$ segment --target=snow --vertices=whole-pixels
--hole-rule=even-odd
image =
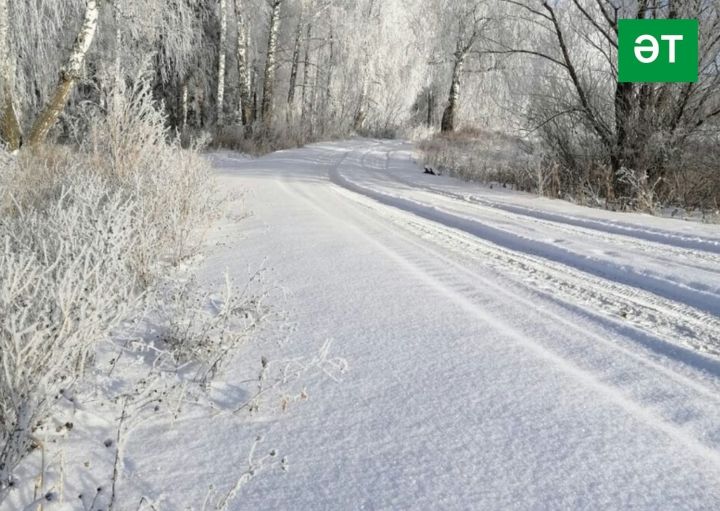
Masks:
[[[289,474],[270,474],[249,484],[240,509],[534,509],[563,508],[704,509],[718,506],[720,364],[709,353],[718,349],[718,232],[715,226],[585,209],[569,204],[467,185],[451,178],[426,176],[413,164],[411,148],[403,143],[360,140],[287,151],[245,164],[220,165],[227,188],[238,182],[252,189],[253,228],[243,245],[215,258],[212,267],[265,257],[289,293],[288,301],[298,326],[291,339],[292,349],[311,348],[324,338],[334,338],[334,349],[348,359],[352,368],[341,385],[325,382],[310,390],[311,400],[290,419],[272,422],[268,432],[293,461]],[[508,207],[527,208],[519,215]],[[508,209],[486,207],[499,202]]]
[[[327,510],[350,509],[715,509],[720,503],[720,237],[717,226],[596,210],[422,174],[409,143],[359,139],[279,152],[256,160],[225,153],[212,155],[222,191],[246,193],[247,218],[228,217],[213,230],[198,278],[209,290],[223,286],[225,270],[238,280],[262,266],[273,276],[271,300],[286,311],[286,322],[240,352],[239,361],[214,388],[215,399],[236,403],[245,400],[242,383],[257,369],[250,360],[311,356],[329,340],[332,352],[350,363],[340,381],[315,375],[302,383],[309,399],[282,413],[262,414],[239,421],[235,415],[197,410],[176,421],[158,420],[136,430],[127,441],[122,509],[136,509],[142,495],[162,503],[162,509],[201,508],[210,483],[228,492],[244,469],[254,438],[263,435],[259,450],[275,449],[289,461],[289,471],[267,470],[245,484],[229,509]],[[68,446],[68,458],[81,458],[81,439]]]

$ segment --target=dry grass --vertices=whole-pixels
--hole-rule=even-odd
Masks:
[[[207,223],[215,210],[209,165],[196,149],[183,150],[178,142],[168,139],[164,114],[151,97],[149,81],[140,79],[133,89],[120,88],[112,92],[107,102],[112,107],[87,119],[89,134],[82,148],[49,145],[21,151],[17,156],[0,153],[0,355],[0,469],[0,502],[13,484],[12,471],[31,450],[33,432],[49,415],[56,396],[82,377],[91,361],[97,344],[115,323],[131,313],[146,289],[168,274],[169,263],[177,262],[192,253],[195,229]]]

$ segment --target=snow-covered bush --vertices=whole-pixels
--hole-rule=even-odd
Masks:
[[[146,283],[152,281],[158,254],[162,254],[165,260],[175,263],[191,253],[191,232],[199,226],[203,226],[217,208],[210,172],[210,165],[199,153],[197,144],[183,150],[178,137],[172,138],[166,127],[166,116],[160,105],[153,99],[151,82],[146,73],[137,77],[132,88],[121,83],[109,92],[103,102],[107,107],[92,114],[87,149],[91,163],[112,181],[129,190],[138,202],[141,235],[133,252],[134,264]]]
[[[442,134],[423,141],[419,145],[425,163],[462,179],[486,183],[494,182],[511,185],[516,188],[530,191],[534,184],[535,178],[528,173],[530,159],[528,155],[531,149],[527,143],[520,139],[497,133],[466,129],[452,134]]]
[[[259,271],[242,287],[234,284],[228,275],[225,276],[225,285],[221,295],[213,295],[200,290],[193,280],[182,284],[170,283],[158,292],[165,292],[165,297],[158,305],[162,344],[171,357],[174,364],[194,363],[196,367],[194,380],[203,385],[209,383],[240,344],[259,327],[270,312],[270,308],[264,303],[261,274]]]
[[[192,249],[193,231],[207,220],[214,211],[209,165],[198,153],[197,148],[184,149],[168,136],[164,114],[152,98],[149,81],[140,76],[132,88],[117,87],[99,107],[90,110],[86,143],[77,148],[49,146],[22,151],[18,155],[0,154],[0,502],[13,485],[12,475],[19,462],[34,448],[33,431],[48,418],[55,400],[85,374],[94,357],[97,342],[105,339],[112,325],[129,315],[140,303],[146,289],[167,272],[168,264],[186,257]]]
[[[653,213],[656,205],[658,185],[662,184],[662,179],[658,178],[652,182],[649,179],[647,172],[622,168],[618,171],[619,181],[625,185],[630,196],[622,199],[627,201],[629,206],[633,209]]]
[[[93,356],[95,343],[102,338],[113,323],[124,316],[138,300],[136,280],[124,254],[133,246],[135,205],[122,191],[109,190],[101,178],[91,175],[79,174],[63,181],[55,191],[55,197],[40,208],[16,209],[14,214],[0,217],[0,368],[0,497],[12,484],[12,470],[33,446],[32,431],[45,419],[54,400],[84,374]]]
[[[30,152],[24,152],[14,155],[0,149],[0,215],[13,214],[13,210],[40,207],[53,197],[56,192],[58,183],[68,175],[78,171],[81,167],[79,159],[72,156],[73,151],[69,148],[58,146],[41,146]]]

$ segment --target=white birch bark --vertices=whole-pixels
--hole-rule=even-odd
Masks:
[[[307,122],[308,103],[310,72],[310,45],[313,27],[312,22],[308,22],[306,30],[306,34],[304,51],[303,72],[303,77],[301,89],[302,96],[301,115],[301,122],[304,126]]]
[[[226,60],[227,34],[227,0],[219,0],[220,8],[220,33],[219,52],[218,73],[217,96],[217,123],[218,127],[222,127],[224,123],[224,104]]]
[[[21,142],[21,132],[14,104],[14,85],[15,67],[11,52],[9,37],[9,5],[8,0],[0,0],[0,138],[6,145],[8,150],[13,151],[19,149]]]
[[[265,70],[263,87],[262,110],[261,109],[263,123],[266,129],[270,128],[272,124],[276,63],[277,42],[280,22],[280,9],[282,4],[282,0],[273,0],[268,39],[268,46],[265,66]]]
[[[181,100],[182,106],[182,126],[184,131],[187,127],[188,115],[189,106],[188,104],[189,96],[189,89],[186,81],[182,86],[182,96]]]
[[[236,56],[238,72],[240,100],[241,106],[241,114],[243,125],[248,126],[253,123],[253,109],[251,93],[252,88],[248,62],[248,34],[245,19],[241,12],[242,7],[241,0],[235,0],[235,7],[237,23],[237,52]]]
[[[448,98],[448,105],[444,111],[441,123],[441,131],[446,132],[454,131],[455,127],[456,117],[460,94],[460,82],[465,60],[465,53],[457,53],[453,69],[451,86]]]
[[[327,123],[333,110],[332,86],[333,82],[333,71],[335,67],[335,34],[332,26],[330,27],[329,42],[329,54],[323,102],[323,114],[321,130],[324,133],[327,127]]]
[[[50,100],[33,125],[29,139],[30,146],[42,143],[64,108],[71,93],[74,85],[81,76],[81,71],[87,54],[93,41],[97,30],[99,11],[97,0],[87,0],[83,23],[74,43],[68,60],[61,70],[59,82]]]
[[[302,12],[297,26],[294,45],[293,49],[291,70],[290,74],[288,95],[287,99],[289,119],[292,115],[292,114],[297,82],[297,77],[301,52],[302,36],[303,18]]]

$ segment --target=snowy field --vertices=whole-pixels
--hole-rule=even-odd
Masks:
[[[243,241],[214,252],[205,263],[208,279],[225,267],[242,268],[265,259],[284,289],[295,327],[288,340],[291,351],[308,352],[332,338],[334,352],[348,359],[351,369],[339,384],[329,380],[308,388],[310,400],[292,415],[267,422],[267,435],[292,462],[289,473],[271,473],[249,483],[237,509],[717,509],[720,504],[720,232],[715,226],[629,214],[616,214],[426,175],[412,161],[412,148],[402,143],[359,140],[285,151],[252,161],[221,157],[216,162],[223,188],[249,188],[247,204],[253,215],[238,232]],[[189,448],[203,452],[215,472],[231,459],[227,447],[234,444],[229,433],[220,447],[214,438],[177,439],[183,453]],[[169,485],[166,473],[151,484]],[[174,456],[172,450],[154,455]]]
[[[220,189],[235,198],[229,215],[212,229],[196,278],[208,290],[222,288],[226,271],[240,283],[262,267],[270,304],[283,313],[238,353],[237,371],[232,364],[213,384],[210,404],[190,405],[183,415],[152,418],[132,426],[123,442],[122,477],[114,509],[221,509],[202,505],[209,493],[226,494],[240,481],[238,496],[223,509],[237,510],[686,509],[718,509],[720,500],[720,230],[717,226],[632,214],[613,213],[423,174],[408,143],[388,141],[354,140],[279,152],[257,160],[227,152],[212,154]],[[79,489],[108,484],[99,474],[111,471],[117,417],[88,397],[65,406],[77,425],[60,451],[52,454],[52,473],[63,472],[62,502],[45,504],[45,509],[94,509],[92,496],[75,497]],[[309,359],[325,346],[350,364],[344,375],[310,372],[297,381],[288,410],[239,416],[229,411],[247,401],[261,360]],[[0,510],[12,510],[32,496],[15,494]],[[258,473],[245,479],[249,456]]]

